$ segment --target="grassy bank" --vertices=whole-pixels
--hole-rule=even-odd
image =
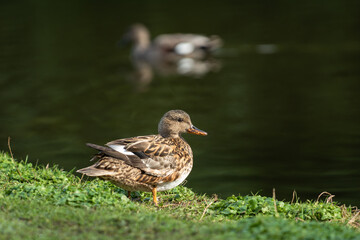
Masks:
[[[135,239],[203,239],[207,238],[218,239],[360,239],[360,230],[358,229],[360,218],[357,211],[353,208],[326,201],[286,202],[263,196],[234,196],[224,199],[196,194],[186,187],[178,187],[170,191],[159,194],[160,202],[160,208],[153,207],[150,194],[146,193],[132,193],[135,200],[131,201],[126,197],[124,191],[107,182],[99,180],[90,181],[82,180],[71,173],[63,171],[55,167],[35,167],[30,163],[14,161],[8,154],[0,153],[0,239]]]

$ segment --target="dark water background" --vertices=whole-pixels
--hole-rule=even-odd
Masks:
[[[84,143],[91,142],[100,144],[119,138],[156,133],[159,118],[169,109],[184,109],[190,114],[195,125],[209,133],[209,137],[185,136],[194,151],[195,165],[186,185],[196,191],[210,194],[216,193],[223,197],[233,194],[248,194],[259,192],[270,197],[272,188],[276,188],[277,198],[291,200],[294,188],[302,200],[309,198],[314,199],[324,190],[336,195],[335,200],[354,205],[360,205],[360,1],[181,1],[74,1],[66,3],[57,1],[4,1],[0,2],[0,149],[7,151],[7,137],[11,136],[14,155],[18,160],[27,156],[33,162],[57,164],[67,170],[87,166],[93,151],[85,147]],[[147,25],[154,36],[163,33],[188,32],[220,35],[226,44],[217,57],[222,67],[201,77],[175,75],[163,76],[156,74],[145,90],[139,92],[129,80],[133,69],[129,57],[129,48],[118,48],[117,43],[128,26],[134,22],[141,22]]]

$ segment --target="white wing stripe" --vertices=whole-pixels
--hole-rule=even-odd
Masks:
[[[178,44],[175,47],[175,52],[180,55],[186,55],[192,53],[195,49],[194,45],[192,43],[186,42],[182,42]]]
[[[126,150],[125,147],[126,146],[120,145],[110,145],[108,146],[114,150],[126,155],[135,155],[135,154],[131,152]]]

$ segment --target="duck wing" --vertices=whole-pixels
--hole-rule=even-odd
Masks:
[[[205,51],[212,51],[216,49],[221,47],[222,43],[221,39],[217,36],[206,37],[202,35],[196,34],[164,34],[160,35],[154,39],[153,43],[155,46],[165,50],[166,51],[174,51],[180,55],[185,55],[189,54],[197,49],[201,49]]]
[[[116,140],[107,143],[104,150],[99,150],[108,155],[122,160],[127,164],[133,167],[138,168],[148,175],[159,177],[165,177],[173,174],[177,167],[176,160],[178,158],[175,152],[176,145],[175,145],[168,139],[163,138],[158,135],[151,135],[147,136],[143,136]]]

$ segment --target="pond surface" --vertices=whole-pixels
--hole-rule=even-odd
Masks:
[[[194,150],[194,168],[188,179],[187,186],[198,192],[228,196],[234,194],[258,193],[271,196],[273,187],[279,199],[291,200],[294,189],[301,200],[316,199],[321,192],[326,191],[336,195],[334,200],[360,206],[360,30],[359,1],[305,1],[298,5],[285,1],[272,1],[265,4],[234,1],[183,1],[182,5],[169,1],[76,1],[69,3],[42,1],[1,1],[0,11],[0,149],[7,152],[7,137],[11,136],[11,146],[16,159],[29,157],[32,162],[56,164],[67,170],[87,166],[93,151],[85,146],[86,142],[102,144],[114,139],[156,133],[159,118],[169,109],[183,109],[189,113],[195,126],[208,132],[208,137],[184,135]],[[164,33],[188,32],[220,35],[226,45],[217,55],[217,68],[198,76],[153,73],[153,77],[140,88],[133,79],[134,70],[129,58],[130,47],[119,47],[118,43],[127,27],[134,22],[141,22],[148,26],[153,36]]]

